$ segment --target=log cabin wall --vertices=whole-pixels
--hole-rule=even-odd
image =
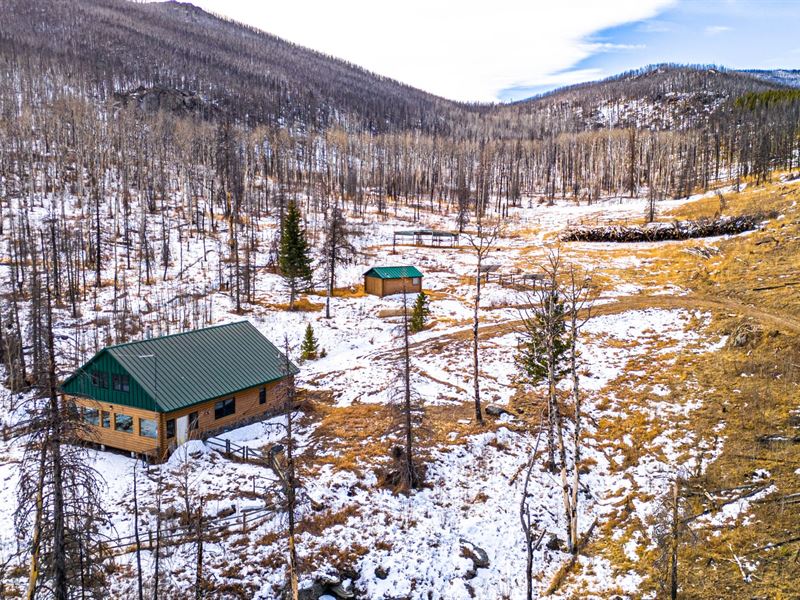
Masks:
[[[86,433],[81,435],[86,441],[114,448],[130,451],[138,454],[155,455],[159,453],[160,447],[160,441],[163,437],[163,415],[157,412],[94,400],[89,398],[73,396],[64,396],[68,401],[72,401],[77,407],[91,411],[97,411],[97,425],[89,424]],[[143,434],[140,419],[155,421],[157,431],[156,438],[149,437]],[[118,417],[132,417],[131,431],[124,431],[116,426],[119,421]]]
[[[236,426],[259,420],[267,416],[279,413],[284,405],[289,386],[294,385],[294,378],[290,377],[257,386],[168,413],[162,413],[75,396],[64,396],[78,407],[97,412],[97,425],[90,424],[84,439],[89,442],[149,456],[157,460],[164,459],[175,444],[175,437],[167,438],[166,421],[197,412],[197,428],[189,432],[189,438],[202,438]],[[231,415],[216,418],[216,403],[233,398],[235,410]],[[155,422],[156,438],[148,437],[142,427],[142,419]],[[119,421],[125,421],[125,417],[132,418],[131,431],[124,431],[114,426]],[[266,390],[263,404],[261,402],[261,388]]]
[[[404,291],[409,294],[413,293],[415,294],[422,291],[422,278],[402,278],[398,279],[389,279],[383,280],[383,291],[382,295],[400,294]],[[417,283],[413,283],[415,279]]]

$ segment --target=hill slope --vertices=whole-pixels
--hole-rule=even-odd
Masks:
[[[194,90],[212,98],[241,117],[264,123],[298,120],[323,126],[336,117],[358,117],[366,126],[377,129],[392,127],[434,127],[438,116],[466,108],[325,55],[295,45],[261,31],[216,17],[191,5],[175,2],[138,4],[122,0],[42,0],[32,3],[27,0],[3,0],[0,5],[6,18],[0,33],[0,50],[4,54],[60,64],[98,85],[103,93],[156,84],[170,88]]]
[[[502,137],[520,137],[633,124],[661,129],[697,125],[697,118],[716,110],[727,100],[744,92],[780,88],[786,79],[778,76],[696,67],[661,65],[559,90],[511,105],[480,105],[453,102],[235,22],[216,17],[188,3],[164,2],[140,4],[122,0],[37,0],[0,0],[5,18],[0,34],[0,53],[20,60],[63,68],[102,99],[143,86],[194,92],[237,119],[255,123],[310,126],[319,129],[335,124],[373,131],[416,129],[427,132],[468,135],[477,128],[483,114],[490,127],[501,130],[510,117],[517,120]]]
[[[764,80],[770,82],[793,87],[800,87],[800,69],[785,69],[763,70],[757,70],[746,70],[741,72],[747,73]]]

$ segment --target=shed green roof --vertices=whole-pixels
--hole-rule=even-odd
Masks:
[[[377,277],[381,279],[391,279],[412,278],[423,277],[423,275],[415,266],[392,266],[390,267],[374,267],[365,273],[364,276]]]
[[[65,393],[91,397],[97,400],[161,412],[173,411],[280,379],[287,375],[284,354],[277,348],[247,320],[233,323],[109,347],[102,350],[64,382],[62,389]],[[128,374],[131,380],[129,392],[114,391],[111,382],[111,374]],[[92,383],[91,372],[100,370],[108,373],[109,385],[105,388],[99,388]],[[290,362],[288,368],[292,375],[300,370]]]

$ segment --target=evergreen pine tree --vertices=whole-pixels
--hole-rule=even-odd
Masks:
[[[430,313],[429,302],[429,298],[424,292],[420,292],[417,297],[414,304],[410,321],[410,331],[413,333],[419,332],[424,328],[427,318]]]
[[[312,271],[308,245],[302,225],[302,216],[296,202],[291,201],[288,206],[281,225],[281,236],[278,261],[281,274],[289,291],[290,296],[289,309],[293,310],[296,297],[299,292],[307,291],[312,286]]]
[[[305,331],[305,335],[301,347],[301,361],[317,359],[318,353],[318,343],[315,337],[311,324],[309,323]]]
[[[563,299],[556,293],[551,292],[546,295],[537,309],[531,312],[525,320],[525,334],[520,344],[516,361],[526,382],[535,385],[548,378],[548,364],[553,362],[555,381],[562,379],[567,373],[567,362],[570,343],[567,327],[567,315]],[[552,349],[548,349],[548,340],[552,340]]]

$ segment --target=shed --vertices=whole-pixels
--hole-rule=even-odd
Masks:
[[[415,266],[392,266],[390,267],[373,267],[364,274],[364,288],[366,293],[383,297],[383,296],[400,293],[418,293],[422,291],[422,281],[423,275]]]
[[[299,369],[247,320],[104,348],[63,382],[61,391],[80,413],[86,426],[83,436],[86,441],[163,459],[170,448],[192,438],[199,438],[277,413],[285,406],[286,393]]]

